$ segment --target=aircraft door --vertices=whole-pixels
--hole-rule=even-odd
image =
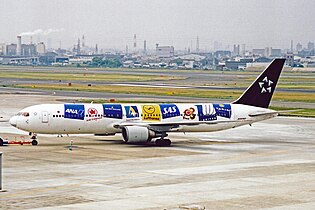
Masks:
[[[48,123],[49,119],[49,116],[47,111],[43,111],[42,114],[42,123]]]

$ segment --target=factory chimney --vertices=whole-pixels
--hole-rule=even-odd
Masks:
[[[199,53],[199,36],[197,36],[196,43],[196,52]]]
[[[133,46],[135,55],[137,52],[137,41],[136,34],[134,34],[134,41]]]
[[[22,48],[21,43],[21,36],[17,36],[17,42],[16,55],[21,56],[21,51],[22,53],[21,48]]]
[[[80,38],[78,38],[77,49],[77,54],[80,54],[81,50],[81,49],[80,46],[81,48],[80,42]]]
[[[84,49],[85,45],[85,36],[83,34],[82,39],[82,46]]]
[[[147,44],[145,39],[144,41],[144,55],[148,54],[147,53]]]

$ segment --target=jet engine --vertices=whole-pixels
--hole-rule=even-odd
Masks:
[[[122,135],[125,142],[131,143],[150,142],[152,138],[154,138],[156,137],[156,133],[154,131],[147,129],[149,128],[138,126],[127,126],[122,128]]]

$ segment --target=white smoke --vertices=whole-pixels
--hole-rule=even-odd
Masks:
[[[64,28],[56,29],[48,28],[50,29],[45,30],[41,29],[37,29],[33,31],[29,32],[23,32],[18,35],[20,36],[29,36],[42,35],[46,36],[52,33],[58,33],[64,31]]]

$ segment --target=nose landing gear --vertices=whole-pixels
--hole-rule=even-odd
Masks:
[[[33,145],[38,145],[37,136],[37,134],[35,133],[31,133],[30,131],[29,135],[31,136],[32,144]]]

